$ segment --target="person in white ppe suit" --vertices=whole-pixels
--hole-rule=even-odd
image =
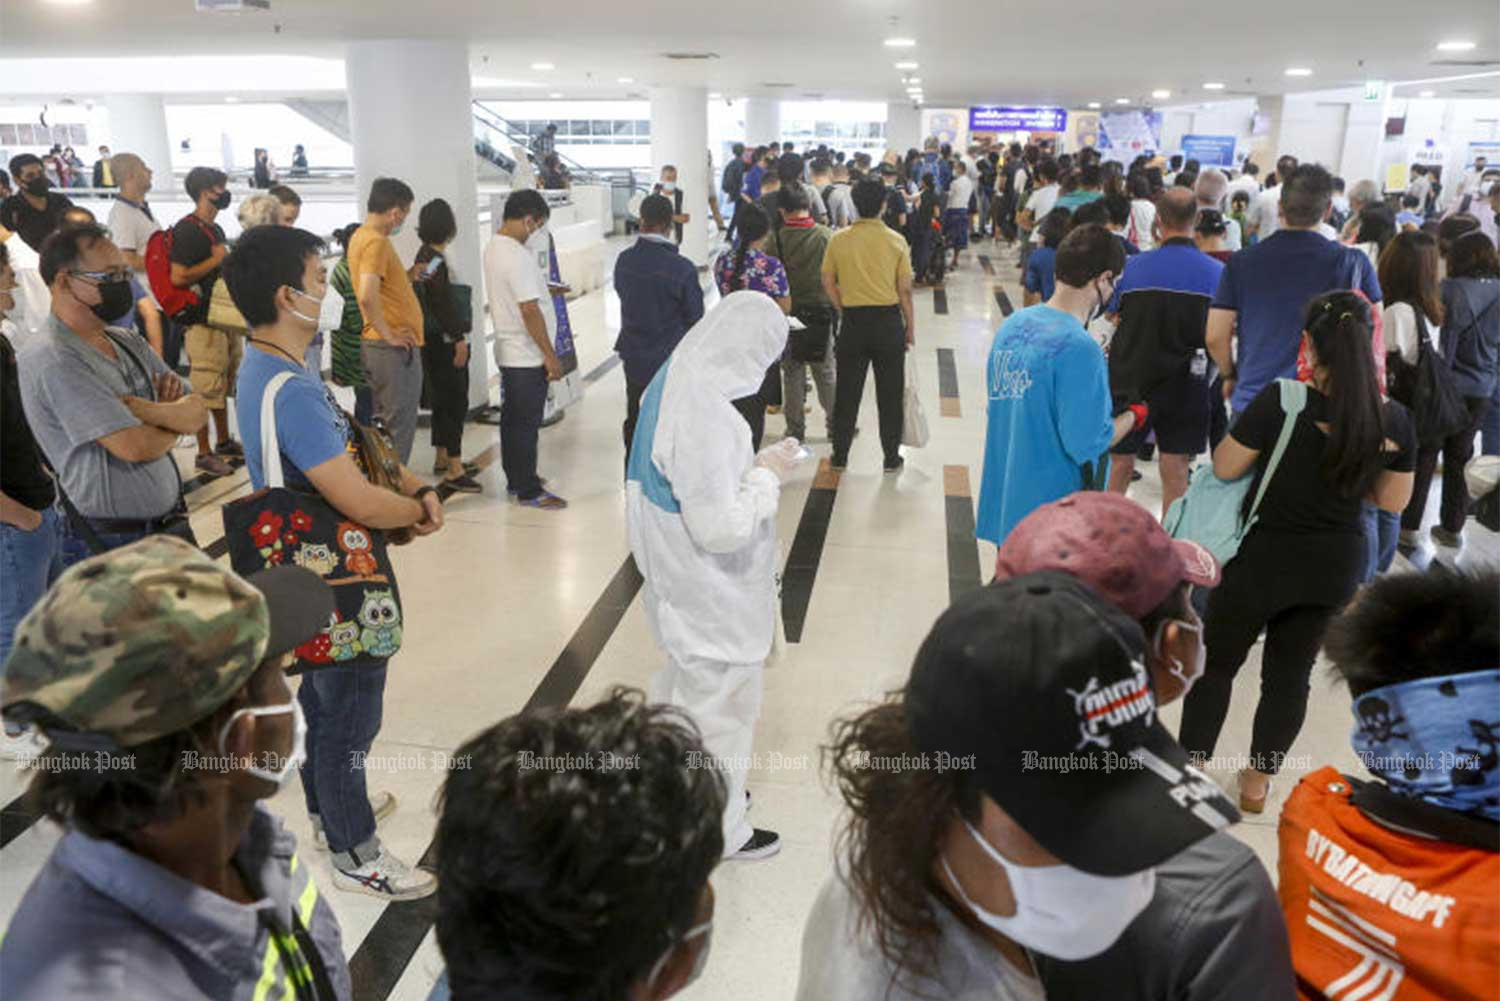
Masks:
[[[774,300],[756,291],[732,292],[691,329],[643,393],[627,469],[627,524],[631,549],[644,579],[643,598],[650,626],[668,661],[651,683],[651,698],[683,707],[699,726],[705,747],[726,781],[726,808],[723,820],[726,858],[763,858],[780,850],[776,833],[753,828],[747,817],[746,778],[761,701],[763,665],[772,645],[776,611],[777,511],[781,482],[794,464],[793,452],[779,443],[754,455],[748,425],[731,402],[756,392],[768,367],[782,354],[788,335],[788,321]]]

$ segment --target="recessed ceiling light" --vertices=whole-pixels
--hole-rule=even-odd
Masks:
[[[1096,101],[1088,102],[1088,107],[1091,109],[1099,109],[1101,106],[1101,102]]]
[[[1114,103],[1117,105],[1127,105],[1130,103],[1130,99],[1125,97],[1116,98]]]
[[[1289,77],[1307,77],[1312,75],[1312,69],[1303,67],[1292,67],[1285,70],[1285,75]]]
[[[711,100],[717,100],[722,98],[722,94],[718,92],[711,92],[706,96]]]
[[[1170,98],[1171,94],[1171,91],[1166,89],[1157,89],[1152,92],[1152,98],[1160,100]]]
[[[892,48],[909,48],[913,47],[917,44],[915,40],[910,38],[905,38],[897,37],[895,38],[888,38],[884,40],[884,46]]]
[[[617,83],[622,84],[633,84],[635,81],[633,77],[625,76],[617,78]]]
[[[1436,91],[1432,90],[1423,90],[1417,95],[1421,98],[1432,98],[1436,96]]]
[[[1202,85],[1204,90],[1217,91],[1224,90],[1226,85],[1221,82],[1207,82]]]
[[[543,61],[531,63],[531,69],[535,71],[548,71],[555,68],[554,63]]]
[[[921,77],[920,76],[912,76],[905,79],[906,84],[914,85],[922,83]]]
[[[239,98],[235,96],[225,96],[225,103],[239,103]]]
[[[1447,40],[1437,44],[1436,48],[1440,51],[1451,52],[1455,52],[1470,51],[1476,47],[1476,43],[1468,40]]]
[[[549,94],[549,99],[561,99],[564,95],[560,92],[553,92]]]
[[[895,68],[899,70],[915,70],[919,68],[919,63],[914,61],[902,61],[894,64]]]

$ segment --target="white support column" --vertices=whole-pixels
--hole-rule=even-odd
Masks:
[[[489,402],[490,351],[484,337],[483,280],[480,248],[491,234],[479,231],[477,190],[468,47],[464,41],[389,40],[349,43],[345,59],[355,173],[356,203],[361,215],[373,179],[385,175],[406,181],[416,195],[412,216],[394,243],[404,262],[410,263],[420,243],[416,235],[416,214],[423,204],[440,196],[450,204],[458,223],[458,235],[448,248],[447,258],[456,282],[472,286],[474,319],[470,356],[470,405],[479,406]]]
[[[1267,117],[1268,129],[1264,135],[1252,137],[1250,144],[1250,152],[1248,158],[1260,166],[1262,179],[1274,168],[1276,161],[1283,152],[1280,147],[1285,98],[1281,95],[1259,95],[1256,99],[1256,114]]]
[[[160,94],[109,94],[104,100],[109,122],[109,146],[113,153],[129,152],[139,156],[154,173],[154,189],[161,193],[180,194],[172,174],[171,142],[169,138],[163,99]]]
[[[774,98],[747,97],[745,101],[745,142],[748,147],[768,144],[781,139],[781,116],[780,101]]]
[[[885,130],[887,148],[895,151],[904,156],[907,150],[913,148],[921,149],[921,112],[911,101],[887,102],[887,114]]]
[[[695,266],[705,266],[708,259],[708,243],[706,226],[707,198],[714,190],[707,162],[708,144],[707,88],[689,87],[654,87],[650,94],[650,107],[652,162],[654,175],[658,175],[664,165],[676,166],[679,186],[684,193],[682,210],[692,218],[684,227],[681,251]]]

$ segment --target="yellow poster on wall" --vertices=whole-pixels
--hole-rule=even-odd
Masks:
[[[1402,162],[1387,164],[1384,188],[1388,192],[1404,191],[1407,185],[1408,166]]]

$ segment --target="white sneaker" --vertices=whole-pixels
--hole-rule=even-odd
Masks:
[[[49,744],[36,727],[28,727],[20,733],[13,735],[7,732],[3,734],[3,741],[0,741],[0,758],[25,762],[33,760],[47,750]]]
[[[380,823],[394,813],[397,806],[397,798],[388,791],[380,791],[370,796],[369,800],[377,828]],[[309,815],[312,824],[314,845],[320,850],[327,851],[329,847],[321,817],[315,813]]]
[[[387,901],[420,899],[431,895],[437,888],[437,876],[428,870],[411,867],[394,855],[383,846],[378,856],[355,870],[345,870],[334,867],[333,884],[335,888],[350,892],[362,893]]]

